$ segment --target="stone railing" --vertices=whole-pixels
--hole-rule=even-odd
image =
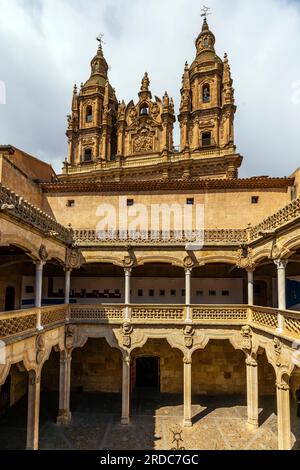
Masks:
[[[126,243],[137,245],[145,245],[149,244],[162,245],[160,244],[178,245],[190,243],[209,245],[234,245],[239,246],[247,242],[247,234],[246,230],[209,230],[199,231],[194,233],[188,237],[183,233],[172,231],[167,232],[159,231],[158,232],[152,231],[141,232],[136,235],[131,232],[123,232],[117,231],[104,233],[100,233],[95,230],[83,230],[74,230],[74,239],[77,246],[84,246],[109,245],[114,244],[118,245]]]
[[[271,216],[266,219],[256,226],[249,229],[249,241],[254,241],[260,238],[265,233],[272,232],[276,229],[281,227],[288,223],[292,222],[296,219],[300,219],[300,198],[298,198]]]
[[[68,305],[62,305],[60,306],[54,306],[38,308],[33,308],[22,310],[0,313],[0,340],[12,338],[16,337],[29,336],[33,335],[41,331],[45,328],[50,328],[65,324],[68,318]]]
[[[41,231],[44,235],[53,237],[68,245],[72,243],[73,234],[72,230],[66,228],[60,224],[53,218],[28,202],[14,192],[5,187],[0,182],[0,212],[8,213],[13,218],[20,220],[24,223]]]
[[[15,340],[27,336],[35,335],[44,329],[52,328],[69,323],[120,324],[125,321],[130,321],[134,324],[153,324],[162,325],[167,324],[184,325],[189,316],[189,321],[198,326],[205,325],[241,326],[247,324],[253,327],[270,333],[279,335],[289,340],[300,340],[300,312],[286,311],[265,307],[241,305],[193,305],[189,307],[182,305],[132,305],[126,306],[122,304],[100,304],[88,305],[72,304],[66,305],[54,306],[9,312],[0,314],[0,340],[7,339]]]

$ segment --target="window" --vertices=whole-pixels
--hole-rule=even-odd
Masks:
[[[149,291],[149,297],[154,297],[154,291],[155,290],[151,289]]]
[[[186,202],[187,205],[194,205],[194,198],[188,198]]]
[[[201,290],[197,290],[196,293],[197,297],[203,296],[204,294],[205,293]]]
[[[138,295],[139,297],[143,297],[143,290],[141,289],[138,290]]]
[[[25,290],[26,294],[32,294],[34,291],[34,287],[32,286],[26,286]]]
[[[182,289],[181,292],[181,296],[184,297],[185,297],[186,293],[185,289]]]
[[[84,151],[84,155],[83,160],[84,162],[88,162],[92,161],[92,149],[88,148],[87,147]]]
[[[177,290],[173,289],[171,291],[171,296],[176,296],[176,291]]]
[[[127,206],[130,207],[134,205],[134,200],[132,199],[127,199]]]
[[[202,145],[203,147],[208,146],[212,145],[211,144],[211,133],[209,132],[207,132],[202,134]]]
[[[222,292],[222,296],[225,296],[223,297],[227,296],[228,298],[229,294],[229,291],[227,290],[223,290]]]
[[[203,88],[202,97],[203,99],[203,103],[209,103],[211,99],[210,92],[210,86],[208,85],[204,85]]]
[[[209,44],[208,38],[206,36],[204,39],[204,45],[206,48]]]
[[[165,296],[165,291],[166,290],[162,289],[160,291],[160,296]]]
[[[93,119],[93,115],[92,106],[88,106],[86,109],[86,123],[91,123]]]
[[[140,114],[141,116],[145,115],[149,115],[149,109],[147,105],[145,104],[146,105],[142,105],[142,107],[140,109]]]
[[[216,291],[214,290],[210,290],[209,292],[209,296],[216,296]]]
[[[252,204],[258,204],[259,202],[259,197],[257,196],[252,196],[251,201]]]
[[[75,207],[75,200],[68,200],[66,206],[71,208]]]

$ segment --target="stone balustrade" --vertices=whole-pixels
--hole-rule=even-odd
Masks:
[[[187,306],[181,305],[133,305],[115,304],[89,305],[71,304],[65,305],[44,307],[10,312],[0,314],[0,339],[12,338],[33,335],[44,328],[53,328],[66,323],[85,323],[118,324],[128,320],[133,324],[149,323],[153,324],[184,324],[187,320]],[[253,327],[271,333],[279,333],[279,314],[283,319],[283,330],[279,334],[289,340],[300,340],[300,312],[286,311],[265,307],[241,305],[190,305],[189,321],[196,325],[230,325],[235,326],[248,324]]]
[[[20,337],[35,335],[39,331],[45,328],[51,328],[65,324],[68,318],[68,312],[69,308],[68,305],[62,305],[58,306],[53,306],[38,308],[33,308],[0,313],[0,340],[7,339],[13,340]]]

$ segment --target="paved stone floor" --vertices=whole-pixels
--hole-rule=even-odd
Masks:
[[[182,430],[182,419],[183,409],[181,396],[162,395],[145,391],[132,399],[132,422],[127,428],[120,425],[121,397],[116,395],[104,394],[73,394],[72,399],[73,420],[71,425],[65,428],[54,424],[57,410],[57,394],[42,394],[41,405],[40,436],[40,449],[57,449],[124,450],[128,449],[135,450],[168,450],[174,447],[172,430],[178,425]],[[256,431],[251,431],[247,428],[245,399],[241,397],[194,397],[193,402],[194,428],[184,428],[181,446],[187,449],[202,450],[277,450],[277,422],[274,399],[270,398],[260,400],[263,407],[260,414],[261,427]],[[0,449],[23,449],[26,441],[26,399],[23,399],[4,416],[0,417]],[[293,433],[299,437],[295,440],[294,449],[300,450],[300,418],[293,421]]]

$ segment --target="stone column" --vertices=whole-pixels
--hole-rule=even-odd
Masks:
[[[278,430],[278,446],[279,450],[291,450],[292,443],[291,442],[291,427],[290,404],[290,388],[288,383],[282,381],[276,383],[277,393],[277,408]]]
[[[131,276],[131,268],[124,268],[125,276],[125,320],[130,320],[130,308],[129,306],[131,302],[130,290],[131,288],[130,284]]]
[[[191,302],[191,279],[192,269],[190,268],[185,268],[185,294],[186,314],[186,319],[185,321],[189,323],[190,322],[192,321],[191,314],[191,310],[190,306]]]
[[[71,423],[70,400],[71,378],[71,371],[72,351],[60,351],[60,364],[59,387],[59,411],[57,419],[57,424],[63,425],[67,425]]]
[[[248,270],[247,268],[247,275],[248,293],[248,305],[253,306],[254,304],[254,269],[249,268]]]
[[[258,363],[254,358],[250,357],[246,359],[247,383],[247,402],[248,418],[247,423],[249,427],[253,429],[257,429],[259,424],[258,423],[259,414],[258,405]]]
[[[281,310],[286,310],[286,271],[287,261],[285,260],[278,259],[274,261],[274,262],[277,267],[278,287],[278,309]],[[282,332],[284,328],[284,317],[283,315],[279,313],[278,316],[278,330]]]
[[[38,450],[39,442],[39,424],[40,402],[40,375],[33,370],[29,371],[28,390],[28,404],[27,427],[27,437],[26,450]]]
[[[72,269],[68,268],[66,268],[65,271],[65,298],[64,302],[65,304],[69,304],[70,302],[70,289],[71,275]]]
[[[42,288],[43,274],[43,270],[44,262],[42,261],[37,261],[36,264],[35,283],[35,306],[36,308],[40,308],[42,304]]]
[[[121,424],[124,425],[128,425],[130,422],[130,369],[131,359],[128,355],[127,357],[123,358],[122,379],[122,413]]]
[[[183,426],[186,427],[192,427],[192,391],[191,389],[192,385],[191,380],[192,372],[191,367],[192,369],[192,359],[188,358],[184,358],[183,362],[184,364],[184,417]]]

